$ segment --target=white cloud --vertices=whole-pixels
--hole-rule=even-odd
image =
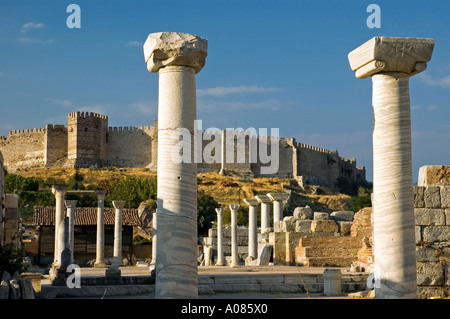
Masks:
[[[418,78],[423,82],[429,85],[433,86],[450,87],[450,75],[444,77],[439,79],[436,79],[427,74],[423,73],[422,73],[418,75]]]
[[[143,43],[139,41],[128,41],[127,45],[125,46],[137,46],[142,47],[143,45]]]
[[[21,33],[27,33],[29,30],[34,29],[38,29],[43,28],[46,26],[42,23],[39,23],[29,22],[25,24],[24,24],[21,29]]]
[[[16,42],[27,44],[50,44],[54,42],[54,40],[52,39],[44,40],[33,38],[22,37],[15,40],[18,41]]]
[[[66,107],[72,107],[75,105],[69,100],[63,100],[52,98],[50,98],[46,99],[56,104]]]
[[[198,110],[205,111],[214,112],[228,110],[260,110],[264,109],[269,110],[276,111],[283,108],[283,103],[278,100],[269,100],[258,102],[239,102],[217,101],[207,101],[199,99],[197,102],[198,106]]]
[[[423,107],[419,105],[414,105],[410,108],[413,110],[420,110],[422,109],[428,111],[433,111],[439,108],[439,106],[435,104],[430,104],[430,105]]]
[[[254,86],[247,86],[225,87],[219,87],[204,89],[197,89],[197,94],[199,97],[204,96],[221,96],[234,94],[251,93],[261,93],[277,91],[280,89],[272,87],[265,88],[267,87],[261,87],[253,85]]]
[[[157,102],[149,102],[139,101],[137,102],[136,102],[131,105],[132,107],[133,108],[139,112],[146,115],[153,115],[157,113],[157,107],[158,109]]]

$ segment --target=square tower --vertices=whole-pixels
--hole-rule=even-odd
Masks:
[[[78,112],[69,113],[68,118],[68,124],[67,128],[68,132],[68,160],[74,163],[74,167],[88,167],[92,165],[101,164],[106,158],[106,148],[108,121],[108,117],[103,115],[91,112]]]

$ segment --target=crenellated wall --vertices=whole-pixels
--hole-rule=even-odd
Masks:
[[[47,167],[86,167],[108,165],[123,167],[146,167],[156,172],[157,167],[157,150],[158,124],[155,119],[152,126],[140,126],[108,127],[108,117],[97,113],[89,112],[73,112],[68,115],[68,126],[48,124],[45,128],[10,131],[7,137],[0,137],[0,150],[3,152],[7,169],[12,172],[27,169]],[[365,167],[356,167],[356,159],[340,157],[338,152],[296,142],[295,138],[288,138],[258,135],[256,131],[230,130],[199,132],[197,142],[201,143],[200,157],[196,160],[198,172],[218,172],[229,174],[253,176],[297,178],[304,185],[317,185],[334,187],[337,177],[344,176],[358,181],[365,180]],[[227,159],[232,151],[235,156]]]

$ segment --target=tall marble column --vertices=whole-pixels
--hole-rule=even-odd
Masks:
[[[56,201],[55,216],[55,224],[54,222],[55,227],[54,256],[53,266],[59,265],[60,261],[58,257],[59,248],[58,250],[59,241],[59,227],[65,215],[64,203],[64,199],[66,191],[67,191],[67,187],[59,185],[53,185],[52,192],[55,196]]]
[[[231,263],[230,267],[235,268],[239,267],[238,245],[237,223],[237,213],[240,206],[241,205],[230,205],[231,215]]]
[[[157,212],[155,211],[152,216],[152,259],[150,265],[153,266],[156,264],[157,248]]]
[[[105,235],[104,228],[104,202],[106,195],[106,191],[97,191],[98,204],[97,205],[97,222],[96,245],[96,260],[93,267],[100,268],[105,268],[106,266],[104,259],[105,239],[104,240]]]
[[[194,124],[196,117],[196,81],[195,76],[204,67],[207,54],[207,40],[191,34],[170,32],[150,33],[144,45],[144,52],[147,69],[151,72],[159,72],[158,115],[158,144],[157,183],[158,235],[155,294],[156,298],[198,298],[197,251],[197,167],[192,157],[185,162],[186,153],[190,150],[183,148],[183,158],[180,160],[180,136],[184,137],[181,144],[193,148]],[[189,137],[190,141],[184,140]]]
[[[248,255],[256,259],[258,258],[258,254],[257,233],[257,207],[259,203],[258,200],[254,199],[243,199],[243,200],[249,207],[249,233],[248,237],[249,245],[249,250]]]
[[[430,61],[434,45],[434,39],[406,38],[375,37],[348,54],[351,69],[356,72],[356,77],[361,79],[372,76],[373,94],[372,99],[374,119],[373,138],[373,225],[373,246],[375,265],[374,273],[376,298],[417,298],[415,242],[415,224],[413,194],[413,185],[411,161],[411,133],[409,77],[426,69],[426,63]]]
[[[65,200],[65,205],[67,209],[68,224],[69,244],[69,248],[71,252],[70,264],[72,264],[74,259],[73,257],[74,253],[74,231],[75,213],[77,202],[77,200]]]
[[[274,231],[276,232],[280,232],[281,230],[281,222],[283,219],[283,201],[285,201],[289,198],[289,194],[287,193],[268,193],[267,195],[273,202],[273,216]]]
[[[223,216],[222,214],[224,210],[223,208],[216,208],[217,218],[217,261],[215,265],[218,266],[223,266],[225,265],[224,261],[223,242]]]
[[[126,201],[112,201],[112,203],[115,209],[115,217],[114,240],[114,249],[113,262],[114,266],[118,267],[122,265],[122,209],[124,208],[125,202]]]
[[[257,195],[255,197],[261,205],[261,233],[264,233],[269,227],[270,229],[270,205],[272,201],[271,200],[267,195]]]

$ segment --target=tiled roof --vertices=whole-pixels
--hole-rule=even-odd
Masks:
[[[54,207],[35,206],[34,211],[33,224],[41,226],[54,226],[55,212],[56,208]],[[76,226],[87,225],[97,225],[97,207],[77,207],[75,211],[75,219],[74,223]],[[142,223],[138,215],[138,209],[130,209],[124,208],[122,211],[122,225],[127,226],[138,226]],[[105,225],[114,225],[115,217],[115,209],[105,207],[104,214]]]

